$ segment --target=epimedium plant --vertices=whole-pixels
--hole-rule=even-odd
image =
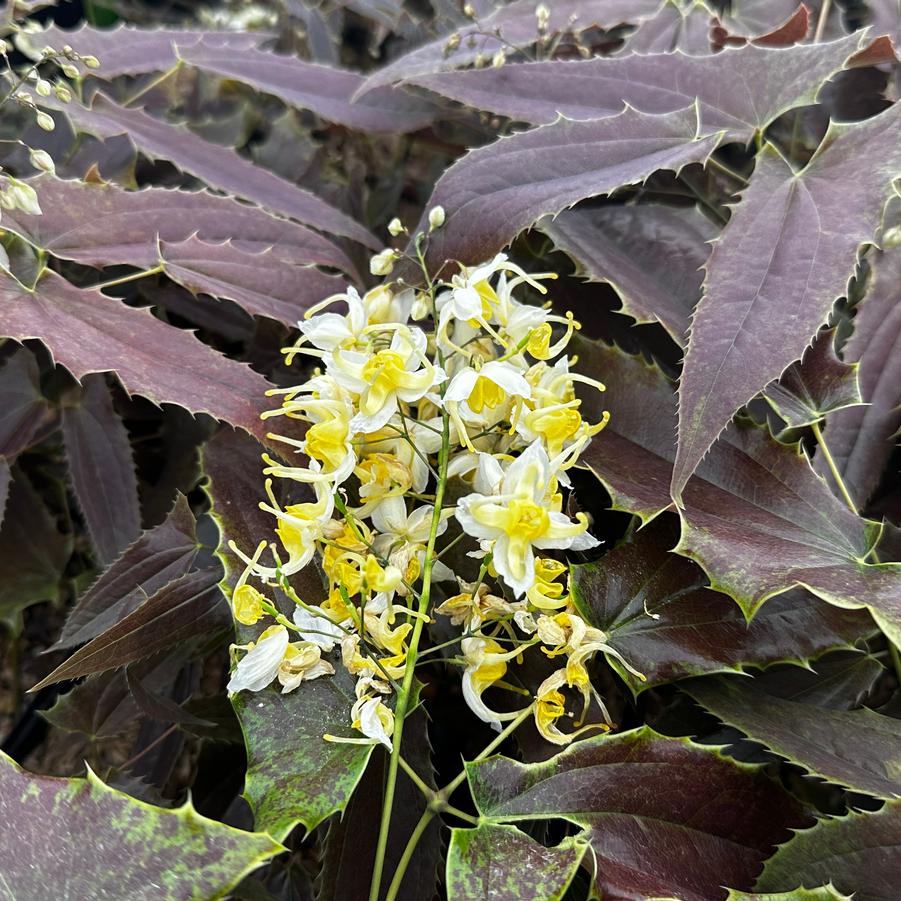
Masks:
[[[36,684],[30,702],[14,687],[0,779],[0,807],[22,827],[0,862],[3,884],[15,897],[336,898],[890,899],[897,880],[901,558],[895,437],[901,423],[898,182],[897,5],[581,1],[430,4],[310,3],[148,16],[123,4],[115,28],[39,26],[54,4],[12,3],[7,22],[3,208],[2,372],[3,616],[13,679]]]

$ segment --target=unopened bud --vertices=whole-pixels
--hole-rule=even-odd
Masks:
[[[491,63],[492,67],[499,68],[503,66],[506,60],[506,53],[503,47],[493,55]]]
[[[543,3],[537,6],[535,10],[536,19],[539,32],[545,32],[547,29],[550,13],[550,9]]]
[[[99,69],[101,64],[98,58],[92,55],[88,55],[86,56],[80,56],[81,60],[84,64],[86,66],[91,69]]]
[[[388,232],[394,237],[396,237],[404,233],[406,230],[399,218],[395,217],[389,223],[387,227]]]
[[[428,219],[430,230],[431,232],[441,227],[445,222],[445,211],[443,207],[439,205],[432,208],[429,212]]]
[[[474,19],[476,18],[476,13],[474,7],[468,3],[463,6],[463,13],[467,18]]]
[[[69,63],[65,63],[61,65],[63,73],[69,78],[75,78],[79,77],[80,73],[79,69],[73,64]]]
[[[390,248],[389,247],[372,257],[370,261],[370,271],[373,275],[382,276],[390,274],[394,268],[394,264],[399,255],[396,251]]]
[[[42,213],[35,190],[29,185],[16,179],[10,179],[5,192],[12,206],[17,208],[28,214],[37,215]]]
[[[53,131],[55,127],[55,121],[51,116],[43,112],[39,112],[37,115],[36,120],[39,127],[48,132]]]
[[[59,84],[55,86],[55,93],[59,100],[64,103],[68,103],[71,101],[72,97],[71,91],[63,85]]]
[[[30,149],[30,160],[32,165],[37,169],[51,173],[55,172],[55,166],[52,158],[48,152],[42,149]]]
[[[39,79],[35,86],[35,90],[38,95],[44,97],[49,97],[52,92],[52,86],[50,82],[44,79]]]
[[[461,35],[458,33],[454,33],[449,37],[444,46],[444,53],[446,56],[456,51],[460,45],[461,41]]]
[[[8,42],[4,40],[0,39],[0,54],[6,56],[10,49],[10,46]]]

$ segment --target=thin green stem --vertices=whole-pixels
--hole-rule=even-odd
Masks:
[[[435,810],[430,808],[425,810],[416,825],[405,847],[387,892],[385,901],[396,901],[404,877],[420,840],[436,814]],[[378,887],[378,882],[373,884]],[[376,898],[378,889],[376,887]]]
[[[435,798],[435,790],[428,786],[411,765],[404,759],[402,755],[398,755],[398,761],[400,766],[426,799],[430,802]]]
[[[831,0],[824,0],[820,12],[813,40],[814,43],[818,43],[821,39],[824,33],[831,7]]]
[[[818,422],[812,423],[812,429],[814,436],[826,462],[830,472],[845,502],[852,512],[857,514],[858,512],[855,502],[851,496],[833,457]]]
[[[126,276],[95,285],[90,287],[95,290],[101,290],[120,285],[125,284],[164,272],[164,268],[161,264],[149,269],[132,273]]]
[[[127,99],[123,102],[122,106],[129,106],[137,100],[162,83],[179,70],[183,62],[179,59],[168,69],[150,81]]]

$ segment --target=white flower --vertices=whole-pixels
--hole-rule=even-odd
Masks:
[[[299,628],[302,639],[316,645],[324,651],[330,652],[345,635],[345,631],[331,619],[328,613],[320,607],[316,606],[305,607],[297,606],[293,613],[292,618],[295,624]]]
[[[408,515],[404,498],[396,496],[385,499],[372,513],[372,524],[379,534],[374,538],[373,547],[380,556],[387,557],[392,565],[396,566],[410,582],[418,578],[423,563],[430,534],[433,511],[433,505],[424,505],[416,508]],[[442,581],[455,578],[452,571],[439,560],[433,560],[432,579]],[[447,517],[442,517],[438,524],[436,535],[441,536],[447,529]],[[408,570],[413,559],[418,563],[413,573]]]
[[[354,704],[352,709],[353,727],[369,738],[384,745],[390,750],[392,746],[392,738],[394,726],[394,715],[390,708],[383,704],[381,699],[377,697],[363,697]]]
[[[539,441],[531,445],[507,468],[497,492],[491,495],[475,492],[459,499],[455,515],[466,533],[480,540],[483,550],[493,551],[493,565],[503,580],[514,592],[517,597],[521,596],[535,583],[535,562],[534,549],[571,549],[582,550],[596,546],[599,542],[587,533],[588,523],[584,514],[579,514],[575,523],[560,511],[562,500],[556,489],[555,469]]]
[[[485,690],[504,676],[507,668],[507,661],[523,653],[519,647],[505,653],[500,645],[493,640],[480,637],[472,637],[461,640],[461,650],[467,663],[462,679],[464,699],[471,710],[482,720],[499,730],[501,721],[514,719],[519,712],[501,713],[487,707],[481,697]]]
[[[308,310],[304,319],[298,323],[299,330],[313,346],[323,350],[330,351],[340,346],[353,346],[361,337],[367,322],[363,302],[355,288],[349,287],[347,292],[330,297]],[[320,309],[338,301],[346,301],[349,312],[345,315],[329,312],[316,314]]]
[[[321,648],[312,642],[303,642],[293,642],[289,644],[278,670],[278,680],[282,687],[282,693],[286,694],[296,689],[304,681],[310,681],[324,675],[334,675],[334,667],[327,661],[321,660]]]
[[[394,249],[387,248],[371,258],[370,263],[370,271],[373,275],[380,276],[384,276],[390,274],[399,255]]]
[[[227,686],[227,692],[236,693],[243,690],[260,691],[269,685],[276,677],[289,643],[288,630],[283,626],[274,626],[264,631],[257,642],[251,646],[247,653],[238,663]]]

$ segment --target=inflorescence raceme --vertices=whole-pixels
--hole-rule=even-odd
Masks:
[[[529,289],[542,294],[553,273],[528,274],[501,254],[481,266],[458,266],[448,280],[430,279],[422,253],[429,236],[420,234],[413,243],[426,283],[418,290],[394,280],[360,295],[351,287],[308,311],[297,344],[284,350],[289,363],[300,354],[317,359],[312,376],[300,385],[270,392],[281,397],[281,406],[265,415],[301,420],[308,427],[302,440],[272,435],[305,458],[293,466],[264,455],[267,501],[260,505],[274,517],[277,542],[261,541],[253,555],[231,546],[247,565],[233,593],[233,615],[242,624],[270,623],[255,642],[238,646],[229,692],[261,690],[276,680],[287,693],[306,680],[332,675],[338,647],[343,666],[356,678],[356,700],[349,714],[359,739],[327,739],[392,744],[396,717],[406,713],[425,624],[446,616],[458,637],[433,649],[461,668],[464,699],[477,717],[497,728],[522,712],[492,710],[482,696],[491,685],[529,695],[504,679],[532,645],[560,664],[539,687],[529,703],[538,729],[548,741],[566,745],[578,732],[608,724],[582,724],[592,698],[610,719],[588,676],[587,663],[599,650],[622,660],[600,631],[581,619],[570,597],[567,566],[558,559],[561,552],[596,547],[585,513],[566,514],[561,492],[583,449],[607,421],[585,422],[574,389],[578,381],[602,392],[604,385],[573,372],[566,348],[578,322],[515,298]],[[321,605],[310,605],[293,590],[290,578],[316,558],[328,581],[328,597]],[[302,483],[310,500],[281,506],[272,479]],[[567,687],[584,701],[574,729],[561,730]],[[441,559],[452,550],[478,574],[464,582]],[[388,276],[400,254],[390,249],[372,258],[372,272]],[[289,619],[269,597],[277,589],[296,604]],[[430,231],[443,225],[443,211],[438,207],[429,215]],[[452,586],[437,606],[431,586],[438,583]],[[261,560],[268,546],[273,560],[267,566]]]

